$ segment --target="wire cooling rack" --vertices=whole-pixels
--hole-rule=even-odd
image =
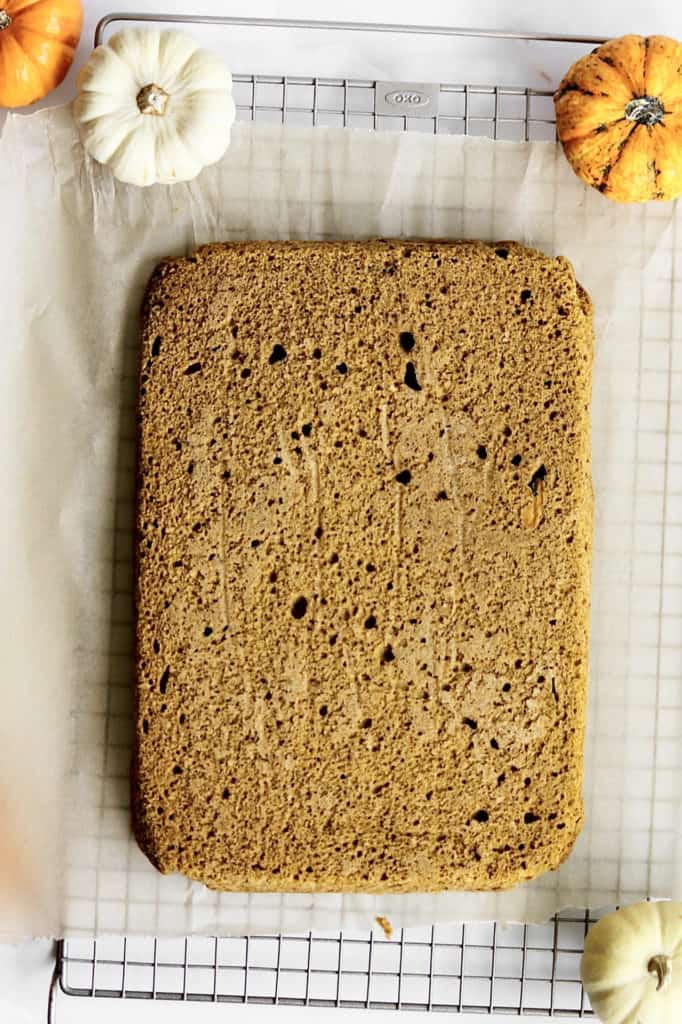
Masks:
[[[545,925],[450,924],[400,930],[388,937],[383,931],[225,937],[71,939],[59,942],[48,1019],[53,1020],[57,987],[66,995],[121,999],[399,1009],[581,1017],[593,1015],[580,982],[579,966],[585,935],[595,916],[586,911],[565,911]],[[388,131],[417,131],[520,141],[551,140],[556,138],[552,92],[525,87],[457,83],[389,82],[351,78],[236,73],[233,77],[238,120]],[[127,13],[108,15],[97,26],[95,44],[103,42],[109,29],[124,21],[304,30],[308,28],[518,40],[595,45],[603,40],[587,36],[558,36],[411,26]]]
[[[555,124],[552,91],[524,87],[450,83],[384,82],[372,79],[306,76],[233,74],[237,120],[395,131],[418,131],[442,134],[469,135],[512,141],[538,141],[555,139]],[[597,37],[525,33],[407,25],[302,20],[129,13],[114,13],[103,18],[96,27],[95,44],[102,43],[110,29],[128,23],[141,23],[239,28],[373,32],[389,35],[417,35],[531,42],[597,45],[605,40]]]
[[[593,918],[587,913],[565,912],[546,925],[450,924],[400,930],[387,939],[382,932],[343,932],[220,938],[70,940],[61,946],[61,989],[71,995],[142,999],[161,999],[223,1003],[251,1003],[325,1007],[397,1009],[584,1017],[592,1013],[579,980],[579,964],[585,933]]]

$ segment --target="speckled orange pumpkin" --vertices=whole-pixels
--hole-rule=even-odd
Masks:
[[[558,136],[568,159],[578,176],[610,198],[622,202],[643,202],[651,199],[670,200],[682,195],[682,44],[668,37],[628,35],[603,44],[576,62],[568,72],[554,96]]]

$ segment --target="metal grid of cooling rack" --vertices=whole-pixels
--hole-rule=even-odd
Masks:
[[[339,127],[385,131],[417,131],[440,134],[467,135],[510,141],[554,140],[555,136],[554,110],[551,93],[525,88],[444,84],[439,85],[438,110],[436,114],[417,115],[376,113],[380,82],[370,80],[259,75],[234,75],[234,91],[238,120],[284,122],[300,125]]]
[[[399,930],[389,938],[381,932],[309,933],[305,935],[254,935],[249,937],[160,939],[150,938],[71,939],[59,942],[50,1009],[52,1015],[57,983],[64,994],[77,996],[218,1003],[252,1003],[326,1007],[354,1007],[581,1017],[593,1014],[580,982],[579,965],[586,931],[596,916],[586,911],[566,911],[545,925],[450,924]],[[341,78],[234,74],[234,91],[238,120],[390,131],[416,131],[517,141],[554,140],[555,132],[552,92],[520,87],[441,83],[437,88],[437,112],[382,113],[381,94],[397,83]],[[323,22],[305,23],[275,19],[201,18],[130,13],[110,15],[98,24],[95,43],[102,42],[106,28],[115,22],[208,23],[298,28],[313,27],[571,42],[598,43],[594,38]]]
[[[158,939],[124,938],[68,941],[60,949],[59,980],[63,992],[78,996],[230,1003],[250,1003],[324,1007],[397,1009],[584,1017],[592,1013],[579,980],[579,965],[585,933],[593,918],[586,912],[564,912],[546,925],[449,924],[401,930],[392,935],[350,931],[296,935],[255,935],[250,937]]]

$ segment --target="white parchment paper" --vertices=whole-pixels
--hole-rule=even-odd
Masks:
[[[5,540],[2,578],[3,712],[0,718],[0,897],[1,934],[177,934],[366,927],[381,913],[395,925],[459,919],[540,920],[563,906],[596,906],[650,895],[682,897],[681,815],[682,763],[682,311],[679,215],[674,204],[619,207],[577,182],[554,144],[492,143],[484,140],[274,126],[238,126],[226,157],[191,184],[138,190],[120,185],[82,153],[68,108],[8,119],[0,144],[0,421],[2,451],[0,499]],[[596,501],[590,699],[585,782],[587,826],[563,868],[507,893],[376,896],[217,894],[177,876],[161,878],[137,849],[129,828],[128,770],[131,738],[133,438],[138,307],[155,262],[208,241],[256,238],[339,238],[377,235],[514,239],[569,258],[595,302],[597,345],[594,375],[593,438]]]

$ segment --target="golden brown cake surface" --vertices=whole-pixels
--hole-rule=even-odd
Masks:
[[[137,625],[138,665],[133,805],[136,836],[154,864],[226,890],[402,891],[504,888],[559,865],[582,826],[582,748],[585,716],[592,504],[589,433],[592,338],[592,308],[569,263],[511,243],[381,241],[345,243],[259,242],[210,246],[158,267],[149,285],[143,315],[139,424]]]

